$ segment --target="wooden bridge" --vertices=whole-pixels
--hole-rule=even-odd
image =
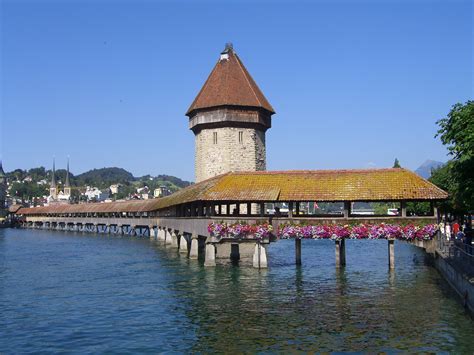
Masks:
[[[295,223],[344,224],[356,222],[366,222],[379,223],[384,221],[394,223],[423,221],[436,222],[437,216],[435,202],[447,198],[447,193],[407,169],[372,169],[360,170],[258,172],[227,173],[190,186],[169,196],[157,199],[85,204],[56,204],[42,207],[20,208],[14,212],[23,227],[99,233],[138,235],[157,239],[194,259],[204,256],[206,266],[216,266],[216,260],[238,259],[251,261],[255,267],[267,267],[266,247],[276,238],[214,238],[208,230],[209,223],[222,221],[228,223],[244,222],[250,224],[269,222],[276,228],[283,223]],[[350,213],[353,202],[383,202],[399,203],[400,216],[363,216]],[[341,202],[343,207],[340,213],[319,215],[301,207],[316,202]],[[429,201],[432,207],[430,216],[416,217],[406,215],[406,201]],[[336,240],[336,266],[345,266],[345,240]],[[277,215],[268,213],[267,205],[286,203],[289,207],[287,213]],[[389,240],[389,266],[394,267],[394,253],[393,240]],[[296,239],[296,262],[301,263],[301,240]]]

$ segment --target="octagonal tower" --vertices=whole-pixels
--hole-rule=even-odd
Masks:
[[[233,49],[232,44],[227,44],[218,61],[202,88],[186,113],[189,118],[189,126],[195,135],[195,177],[197,182],[231,171],[262,171],[266,169],[265,131],[271,127],[271,117],[275,112]]]

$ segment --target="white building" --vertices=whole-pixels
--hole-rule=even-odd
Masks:
[[[86,187],[86,191],[84,194],[86,197],[88,201],[90,201],[94,200],[99,202],[104,201],[109,197],[109,196],[108,192],[104,192],[100,190],[96,187],[92,187],[88,186]]]
[[[109,189],[110,189],[111,194],[116,194],[120,192],[122,185],[123,184],[112,184],[114,185],[110,185]]]

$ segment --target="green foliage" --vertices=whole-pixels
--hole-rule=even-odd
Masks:
[[[439,136],[444,145],[446,145],[453,159],[445,166],[433,172],[433,176],[430,180],[438,186],[448,191],[450,195],[449,203],[444,205],[444,207],[454,212],[461,213],[474,210],[474,101],[469,101],[464,104],[459,103],[454,105],[446,117],[436,122],[440,128],[436,136]]]
[[[401,206],[397,203],[389,202],[372,202],[374,203],[369,203],[374,210],[375,215],[387,215],[388,213],[388,209],[398,208]]]
[[[22,181],[27,175],[27,171],[21,169],[17,169],[11,172],[7,173],[6,172],[7,179],[10,181]]]
[[[474,101],[468,101],[463,105],[458,103],[453,106],[447,117],[436,122],[440,127],[436,136],[440,136],[441,141],[445,144],[452,155],[453,155],[455,160],[464,160],[472,158],[474,154]]]
[[[409,216],[413,215],[420,216],[426,216],[430,214],[431,214],[431,206],[430,202],[407,202],[406,207],[407,215]]]
[[[27,173],[27,175],[31,177],[33,181],[39,181],[43,179],[46,179],[47,175],[46,169],[44,167],[40,167],[38,168],[34,168],[30,169]]]
[[[35,182],[13,182],[9,190],[12,197],[16,197],[25,200],[30,200],[35,197],[41,197],[49,194],[47,185],[39,185]]]
[[[134,193],[136,189],[136,188],[133,184],[127,183],[120,188],[120,190],[117,194],[113,195],[113,199],[115,200],[124,199],[128,197],[129,195]]]
[[[75,183],[82,186],[84,185],[95,186],[102,189],[108,187],[112,184],[120,183],[124,183],[135,180],[132,174],[124,169],[115,167],[110,168],[94,169],[79,175],[75,179]]]
[[[401,168],[401,166],[399,162],[398,158],[395,158],[394,165],[393,163],[393,168]]]

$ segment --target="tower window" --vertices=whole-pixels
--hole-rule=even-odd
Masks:
[[[216,144],[217,144],[217,132],[213,132],[213,143]]]
[[[239,131],[238,134],[239,143],[243,143],[243,131]]]

